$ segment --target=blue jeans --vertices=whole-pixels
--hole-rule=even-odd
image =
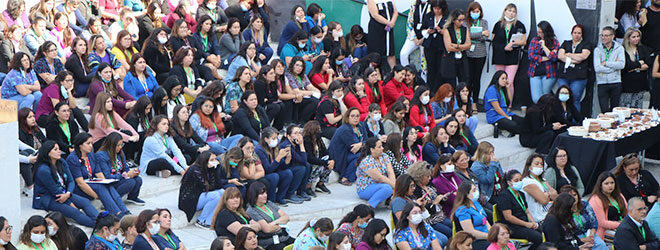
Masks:
[[[572,94],[573,94],[574,104],[578,111],[582,110],[581,109],[580,105],[581,103],[581,99],[587,84],[587,79],[573,80],[571,80],[559,78],[557,81],[558,82],[558,86],[568,85],[571,90]]]
[[[211,151],[215,154],[219,156],[219,155],[224,153],[229,149],[237,145],[239,140],[244,136],[242,135],[234,135],[223,139],[219,142],[207,142],[207,143],[210,147]]]
[[[6,99],[17,101],[18,103],[18,109],[24,108],[25,107],[33,109],[31,110],[36,110],[37,105],[42,96],[42,94],[40,91],[36,91],[32,93],[25,96],[18,94]]]
[[[215,209],[221,199],[222,195],[224,191],[223,189],[218,189],[220,190],[216,190],[200,194],[196,208],[198,210],[202,210],[202,211],[197,220],[200,221],[207,225],[210,225],[212,220]]]
[[[266,58],[263,60],[261,60],[262,65],[266,65],[272,56],[273,56],[274,52],[272,48],[270,47],[267,47],[263,48],[257,49],[257,51],[259,54],[263,54]]]
[[[432,226],[437,233],[439,243],[444,247],[448,243],[448,239],[447,235],[451,235],[452,233],[452,224],[449,218],[445,218],[445,220],[432,225]]]
[[[115,188],[118,194],[123,197],[124,195],[128,194],[127,198],[131,200],[135,200],[138,198],[139,194],[143,181],[140,176],[138,176],[133,178],[127,179],[121,179],[115,184]]]
[[[550,93],[554,84],[556,80],[556,78],[548,78],[545,76],[536,76],[534,77],[530,77],[530,89],[532,100],[535,104],[541,96],[545,94]]]
[[[478,123],[478,118],[475,116],[470,116],[470,117],[466,119],[466,124],[472,133],[475,133]]]
[[[62,213],[66,217],[70,218],[74,220],[79,224],[88,227],[94,227],[96,218],[98,216],[98,212],[93,206],[89,200],[76,194],[71,194],[71,197],[64,203],[60,203],[56,201],[52,202],[49,206],[47,210],[50,211],[57,211]],[[72,203],[78,208],[75,208],[70,205]],[[79,209],[83,209],[84,213],[79,210]]]
[[[294,166],[289,168],[290,170],[293,174],[293,178],[289,187],[286,193],[286,197],[290,197],[296,193],[296,191],[300,190],[304,190],[306,183],[307,185],[307,179],[308,181],[310,171],[308,171],[308,167],[303,165],[298,165],[300,166]]]
[[[105,209],[112,214],[117,215],[124,212],[128,211],[121,197],[117,192],[115,188],[111,185],[99,184],[92,183],[88,184],[97,195],[99,200],[101,201]],[[88,199],[92,199],[92,197],[85,193],[77,186],[74,188],[74,193]]]
[[[281,170],[274,173],[268,174],[267,173],[266,178],[270,181],[268,176],[275,173],[278,177],[277,186],[271,184],[271,189],[275,186],[278,190],[272,196],[271,193],[275,190],[269,190],[268,199],[279,203],[283,203],[283,201],[290,187],[293,177],[293,173],[291,169],[284,169],[286,170]]]
[[[389,184],[381,183],[374,183],[369,185],[363,190],[357,192],[359,197],[364,200],[367,200],[370,206],[374,208],[380,203],[384,201],[388,198],[393,194],[393,189]]]
[[[359,48],[355,48],[353,53],[353,57],[359,59],[367,55],[368,53],[367,46],[366,46]]]

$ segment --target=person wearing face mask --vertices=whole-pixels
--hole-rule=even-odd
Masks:
[[[136,220],[135,225],[138,235],[135,239],[132,249],[139,250],[158,250],[160,249],[152,237],[160,232],[160,225],[159,216],[154,210],[146,209],[140,212]]]
[[[250,17],[249,11],[257,7],[262,8],[259,6],[253,5],[253,0],[240,0],[229,6],[224,10],[228,18],[235,18],[239,20],[240,24],[240,30],[244,30],[248,26],[249,22],[249,15]],[[303,18],[304,16],[304,10],[303,12]]]
[[[324,45],[324,52],[331,52],[336,49],[340,48],[345,51],[346,49],[346,43],[343,30],[342,25],[334,21],[328,22],[327,29],[328,31],[322,41]]]
[[[121,244],[117,238],[119,233],[120,220],[115,216],[107,212],[101,212],[98,216],[90,238],[85,247],[86,250],[107,250],[122,249]]]
[[[615,235],[614,246],[617,249],[637,249],[637,245],[641,249],[656,249],[660,248],[660,242],[654,232],[650,229],[649,224],[646,220],[647,212],[649,209],[641,198],[637,197],[633,197],[628,202],[629,215],[624,218]]]
[[[557,196],[557,191],[547,183],[543,177],[544,171],[544,161],[542,156],[538,153],[534,153],[528,157],[522,173],[522,193],[526,195],[527,208],[533,216],[534,221],[539,222],[543,221],[552,202]]]
[[[582,122],[585,117],[580,111],[575,104],[574,98],[577,98],[572,91],[569,85],[562,85],[556,90],[555,97],[558,101],[555,102],[552,108],[554,115],[558,119],[561,124],[567,124],[567,126],[578,126],[582,125]]]
[[[497,209],[503,216],[502,221],[498,221],[507,225],[510,231],[511,238],[518,239],[524,239],[532,242],[531,249],[535,249],[543,241],[541,233],[539,231],[539,224],[534,219],[530,211],[527,209],[528,205],[525,194],[521,192],[523,187],[522,176],[518,170],[510,169],[505,173],[503,178],[506,183],[506,188],[501,192],[497,198]]]
[[[317,246],[326,247],[326,243],[328,239],[334,228],[332,220],[328,218],[324,217],[319,219],[313,219],[309,221],[304,225],[303,229],[299,232],[293,245],[292,250],[306,250],[312,247]]]
[[[21,250],[37,249],[54,250],[58,250],[57,246],[51,239],[48,231],[47,224],[46,220],[42,216],[38,215],[34,215],[29,218],[24,226],[22,231],[19,237],[19,243],[16,247],[16,249]],[[10,241],[6,241],[7,243]]]
[[[167,79],[173,66],[172,61],[174,57],[174,54],[171,47],[168,42],[168,33],[165,27],[161,27],[154,30],[145,41],[141,52],[145,58],[148,58],[147,63],[154,72],[155,73],[157,82],[162,83]]]
[[[289,148],[279,149],[279,142],[277,130],[271,127],[263,129],[259,142],[254,149],[264,169],[266,176],[271,175],[276,175],[278,179],[278,185],[270,185],[268,197],[277,203],[281,207],[286,207],[287,203],[284,199],[291,183],[293,176],[291,169],[283,167],[280,167],[291,162],[291,152]]]
[[[447,83],[441,85],[430,100],[429,104],[433,113],[435,123],[444,126],[448,118],[450,118],[455,105],[454,106],[455,101],[453,95],[454,90],[451,84]]]
[[[112,109],[117,112],[118,115],[123,117],[130,109],[132,109],[136,102],[135,98],[125,91],[119,83],[119,81],[113,77],[113,71],[111,66],[103,61],[97,68],[96,74],[92,80],[88,92],[89,100],[95,100],[100,93],[106,93],[111,97]],[[95,102],[90,101],[89,105],[90,107],[90,111],[93,111],[95,107]]]
[[[0,216],[0,249],[7,250],[16,250],[16,248],[11,242],[12,232],[13,230],[7,219],[4,217]]]
[[[68,223],[62,213],[54,211],[56,212],[50,212],[46,214],[45,219],[48,225],[48,231],[49,235],[53,241],[57,245],[58,249],[84,249],[85,245],[88,240],[88,236],[83,230],[76,226]]]
[[[339,226],[336,231],[343,232],[349,239],[348,243],[351,245],[346,249],[356,248],[360,242],[367,226],[369,222],[374,216],[374,209],[366,204],[360,204],[355,206],[352,211],[345,215],[339,223]],[[330,239],[332,242],[333,235],[331,235]]]
[[[478,201],[480,195],[476,185],[470,181],[463,181],[458,187],[456,194],[456,198],[451,220],[456,223],[457,231],[461,230],[466,232],[475,238],[475,239],[472,245],[474,249],[486,249],[489,243],[486,239],[491,226],[487,219],[487,213]]]
[[[334,79],[338,80],[345,84],[353,78],[351,74],[351,68],[354,61],[351,61],[346,55],[347,51],[340,47],[338,47],[333,49],[330,53],[329,57],[330,67],[334,72]],[[365,83],[369,75],[364,75]]]
[[[332,233],[329,237],[329,238],[326,250],[349,250],[354,249],[356,248],[352,247],[351,241],[348,235],[338,229],[338,230]],[[366,228],[366,223],[365,226]]]
[[[248,204],[246,211],[248,215],[260,225],[261,229],[260,235],[258,241],[258,246],[268,249],[281,249],[293,243],[295,239],[288,234],[287,225],[289,221],[289,216],[279,207],[274,203],[268,199],[267,188],[265,184],[260,182],[256,182],[248,188],[246,200]],[[240,231],[236,239],[239,241],[240,235]]]
[[[323,42],[323,36],[324,34],[321,28],[316,26],[311,28],[308,41],[306,43],[307,52],[312,56],[311,61],[315,61],[317,57],[322,56],[328,56],[328,53]]]
[[[285,25],[283,29],[278,43],[277,50],[277,54],[280,55],[286,43],[288,43],[299,31],[303,31],[307,34],[309,34],[311,29],[314,25],[307,21],[305,17],[305,8],[301,5],[297,5],[292,8],[291,15],[291,20]]]
[[[320,101],[316,110],[315,119],[320,123],[322,136],[328,139],[331,139],[339,126],[342,119],[342,114],[346,112],[347,107],[344,103],[344,99],[343,97],[344,93],[342,85],[339,81],[333,81],[328,88],[324,97]]]
[[[362,126],[366,128],[368,137],[378,137],[382,138],[386,137],[384,127],[383,127],[381,107],[376,103],[371,103],[368,107],[368,111],[366,119],[363,121]]]
[[[455,166],[450,162],[451,158],[449,154],[444,154],[440,156],[431,173],[432,178],[431,182],[436,189],[438,194],[444,194],[445,198],[440,201],[441,208],[445,215],[450,214],[453,208],[453,206],[456,196],[456,192],[459,186],[463,181],[458,177],[454,171]]]
[[[422,128],[421,132],[428,132],[437,125],[436,124],[431,106],[429,105],[430,99],[430,92],[427,87],[422,85],[416,88],[414,95],[411,100],[411,106],[409,115],[410,119],[410,125],[416,127]]]
[[[424,222],[423,219],[422,207],[416,203],[409,202],[404,207],[400,219],[395,228],[394,242],[397,247],[403,249],[421,248],[426,249],[441,250],[443,246],[440,241],[440,235],[429,225]]]
[[[205,228],[210,228],[212,216],[215,209],[222,196],[224,191],[220,185],[219,178],[215,170],[219,164],[216,155],[210,151],[205,151],[200,154],[195,162],[190,166],[190,170],[183,176],[179,192],[178,207],[186,213],[188,221],[192,220],[196,211],[202,211],[197,220],[196,225]]]

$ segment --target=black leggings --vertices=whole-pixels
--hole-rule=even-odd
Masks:
[[[313,118],[313,116],[319,101],[320,100],[314,97],[308,97],[310,98],[305,98],[299,103],[293,103],[294,121],[300,124],[304,123]]]
[[[528,249],[532,250],[536,249],[543,241],[543,237],[540,231],[532,229],[509,223],[506,223],[510,230],[510,237],[516,239],[525,239],[532,243],[532,246]]]
[[[77,107],[71,109],[71,113],[73,114],[73,117],[77,122],[80,128],[84,130],[86,132],[88,132],[88,121],[82,111]],[[45,128],[47,124],[49,115],[44,114],[39,117],[36,122],[39,127]]]
[[[473,103],[478,103],[480,90],[480,86],[482,71],[486,61],[486,57],[476,58],[472,58],[468,57],[469,76],[468,87],[472,93]]]
[[[337,129],[337,127],[322,127],[321,129],[321,133],[322,137],[329,139],[331,139]]]
[[[557,134],[553,130],[549,130],[539,134],[527,134],[525,133],[520,135],[519,140],[520,144],[525,147],[532,148],[536,148],[536,153],[544,154],[548,154],[551,147]]]
[[[428,71],[427,76],[427,84],[429,87],[431,95],[435,94],[438,89],[442,83],[441,68],[441,64],[442,52],[440,49],[432,47],[424,47],[424,54],[426,58]]]
[[[31,186],[34,184],[33,181],[33,172],[32,167],[33,169],[33,164],[20,163],[19,166],[20,166],[19,170],[21,175],[24,180],[25,184],[25,186]]]
[[[273,125],[276,129],[281,130],[285,124],[291,123],[293,112],[293,102],[289,101],[282,101],[284,102],[271,103],[266,105],[265,109],[268,116]]]
[[[168,170],[173,174],[178,174],[178,173],[175,169],[166,159],[162,158],[158,158],[150,161],[147,166],[146,171],[147,175],[156,175],[157,171]]]
[[[520,132],[520,124],[524,123],[524,118],[520,117],[516,115],[513,115],[511,120],[504,118],[499,120],[495,123],[497,127],[501,129],[506,130],[513,134],[519,134]]]

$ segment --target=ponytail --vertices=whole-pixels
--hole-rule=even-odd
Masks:
[[[308,228],[312,228],[313,231],[317,229],[321,230],[323,232],[331,231],[335,228],[334,227],[332,220],[326,217],[318,219],[315,218],[307,222],[303,228],[298,234],[298,236]]]
[[[113,226],[117,223],[119,223],[119,219],[114,215],[107,211],[102,211],[104,212],[99,213],[96,219],[96,222],[93,229],[92,234],[94,234],[98,231],[102,229],[103,227],[107,227],[109,228]]]

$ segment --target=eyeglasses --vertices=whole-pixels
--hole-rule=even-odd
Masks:
[[[9,226],[3,229],[2,231],[5,231],[7,233],[11,233],[13,230],[13,226],[9,225]]]
[[[456,21],[462,22],[466,20],[464,19],[456,19]]]
[[[643,207],[638,208],[635,210],[640,211],[645,211],[649,210],[648,207],[645,206]]]

